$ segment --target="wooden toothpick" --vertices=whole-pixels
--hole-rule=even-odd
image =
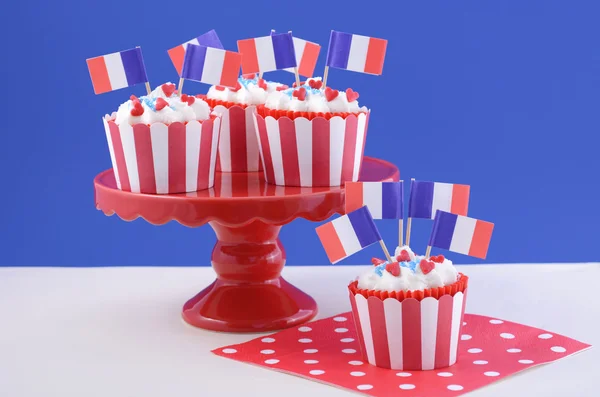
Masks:
[[[426,259],[429,259],[431,253],[431,249],[432,249],[431,245],[428,245],[426,250],[426,254],[425,255]]]
[[[379,242],[385,255],[387,260],[388,260],[388,263],[392,263],[393,262],[388,250],[383,240],[380,240]]]
[[[182,91],[184,80],[183,78],[180,78],[178,88],[178,92],[180,96],[182,95]]]
[[[329,68],[328,66],[325,66],[323,77],[323,89],[325,89],[327,85],[327,81]]]
[[[149,82],[146,82],[145,85],[147,90],[147,94],[150,95],[151,93],[151,88]]]

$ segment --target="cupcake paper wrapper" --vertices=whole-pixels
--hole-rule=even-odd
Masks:
[[[255,119],[261,156],[267,183],[285,186],[318,187],[343,185],[345,181],[357,181],[362,163],[369,118],[369,113],[352,114],[344,118],[337,116],[327,119],[320,117],[310,120],[304,117],[297,117],[292,120],[288,117],[275,118],[271,116],[264,117],[255,113]]]
[[[109,149],[117,186],[121,190],[137,193],[168,194],[191,192],[211,188],[214,183],[220,124],[220,116],[203,121],[191,121],[184,124],[178,122],[167,125],[161,123],[128,125],[118,125],[111,120],[103,119]]]

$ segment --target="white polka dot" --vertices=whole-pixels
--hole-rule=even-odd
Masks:
[[[524,359],[522,360],[518,360],[519,363],[524,364],[532,364],[535,362],[532,360]]]
[[[298,342],[303,343],[311,343],[312,341],[312,339],[306,338],[302,338],[298,340]]]
[[[463,386],[459,385],[456,385],[452,384],[447,386],[447,389],[453,391],[459,391],[463,390]]]
[[[402,384],[398,386],[400,387],[399,388],[403,390],[410,390],[415,389],[416,386],[412,384]]]
[[[488,371],[483,373],[485,374],[483,375],[490,377],[496,377],[500,375],[500,373],[493,371]]]
[[[342,352],[343,353],[347,354],[351,354],[356,353],[356,350],[354,349],[343,349]]]
[[[493,319],[488,322],[495,325],[496,325],[504,323],[504,321],[496,319]]]
[[[448,372],[441,372],[437,373],[438,376],[443,377],[452,377],[453,375],[452,373]]]
[[[513,339],[516,337],[513,334],[509,333],[501,333],[500,336],[501,338],[508,339]]]
[[[318,349],[306,349],[305,348],[304,353],[310,354],[313,354],[318,352]]]
[[[309,371],[309,374],[314,375],[321,375],[325,373],[325,371],[321,370],[313,370]]]
[[[467,322],[463,322],[463,324],[461,325],[466,326],[467,324]]]
[[[362,361],[352,360],[354,361],[349,361],[348,364],[357,366],[359,365],[363,365],[364,363]]]
[[[274,350],[266,349],[265,350],[261,350],[260,353],[268,355],[269,354],[274,354],[275,352]]]
[[[275,342],[275,339],[273,338],[268,337],[261,339],[262,342],[267,343],[271,343]]]
[[[543,339],[549,339],[553,337],[553,335],[548,333],[545,333],[538,335],[538,338]]]
[[[467,334],[463,334],[462,336],[461,334],[461,340],[468,340],[472,339],[472,336]]]
[[[488,364],[488,361],[482,360],[477,360],[472,362],[474,363],[472,364],[479,365],[484,365]]]
[[[404,372],[400,372],[395,374],[397,375],[395,376],[404,377],[409,377],[413,375],[410,373]]]
[[[349,373],[351,374],[350,375],[355,377],[359,377],[367,375],[366,374],[366,373],[359,371],[353,371]]]
[[[307,364],[316,364],[320,362],[317,360],[304,360],[304,363]]]
[[[334,331],[337,333],[343,333],[348,332],[348,329],[346,328],[336,328]]]
[[[343,343],[349,343],[354,341],[354,339],[352,338],[344,338],[340,340]]]
[[[347,318],[346,317],[338,316],[340,317],[335,317],[333,320],[337,322],[342,322],[347,321]]]
[[[482,351],[482,349],[476,348],[470,348],[472,349],[468,349],[468,353],[476,354],[477,353],[481,353]]]
[[[357,388],[359,390],[369,390],[373,388],[373,386],[369,384],[360,384],[362,385],[358,385]]]
[[[511,348],[506,350],[508,351],[506,352],[511,353],[519,353],[523,350],[516,348]]]
[[[237,350],[232,348],[225,348],[227,349],[223,349],[222,352],[226,354],[232,354],[237,353]]]
[[[552,351],[558,353],[562,353],[566,352],[566,349],[564,347],[558,346],[555,346],[551,347],[551,349]]]
[[[270,364],[270,365],[279,363],[280,360],[276,359],[269,359],[264,361],[265,364]]]
[[[303,332],[308,332],[312,331],[312,328],[304,326],[299,328],[298,327],[298,331]]]

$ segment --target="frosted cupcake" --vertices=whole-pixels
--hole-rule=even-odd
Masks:
[[[267,183],[286,186],[341,186],[347,181],[357,181],[360,175],[369,117],[369,110],[365,107],[360,107],[358,103],[359,94],[351,89],[340,91],[329,88],[323,89],[321,78],[311,78],[298,87],[276,90],[269,94],[264,105],[257,106],[256,124]]]
[[[399,370],[429,370],[447,367],[456,363],[468,281],[468,277],[458,272],[450,260],[441,255],[428,258],[416,255],[408,246],[397,248],[397,262],[390,263],[374,259],[375,266],[364,273],[349,285],[350,300],[363,356],[366,361],[375,366]]]
[[[111,115],[106,115],[103,120],[117,186],[121,190],[139,193],[181,193],[207,189],[214,185],[217,146],[219,138],[220,118],[212,114],[209,105],[202,99],[186,95],[178,95],[173,83],[166,83],[156,88],[150,95],[138,97],[133,95]]]

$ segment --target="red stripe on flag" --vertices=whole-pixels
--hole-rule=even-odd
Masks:
[[[294,121],[286,117],[283,117],[278,120],[281,143],[283,168],[284,168],[285,185],[300,186],[300,174],[297,143],[296,138],[296,131]]]
[[[169,189],[169,193],[182,192],[186,191],[186,129],[185,125],[179,122],[175,122],[169,126],[168,135],[168,167]]]
[[[357,335],[359,342],[362,355],[365,362],[368,362],[368,358],[366,354],[366,347],[364,341],[364,337],[362,327],[360,320],[360,316],[358,315],[358,311],[356,303],[356,296],[350,292],[350,298],[352,310],[352,314],[354,319],[355,326],[357,329]]]
[[[140,193],[156,193],[156,183],[154,165],[150,130],[148,126],[144,124],[137,124],[133,126],[133,133],[137,160],[140,189]]]
[[[300,63],[298,67],[298,74],[307,77],[313,77],[314,72],[320,51],[320,46],[314,43],[306,42],[303,53],[301,57]]]
[[[267,182],[271,183],[275,183],[273,164],[272,159],[266,126],[264,118],[260,116],[256,116],[258,132],[260,137],[261,150],[263,154],[265,167],[264,171]]]
[[[168,50],[168,54],[173,64],[176,69],[178,74],[181,75],[181,74],[183,63],[185,56],[185,50],[183,44]]]
[[[470,191],[470,185],[465,185],[453,184],[451,207],[450,213],[467,216],[468,210],[469,199]]]
[[[229,132],[230,152],[231,172],[247,172],[247,143],[246,136],[247,132],[246,123],[246,115],[245,110],[238,106],[233,106],[228,110],[229,114]]]
[[[369,43],[365,65],[365,73],[381,75],[383,67],[387,44],[387,40],[375,38],[370,38]]]
[[[94,58],[90,59],[87,59],[87,63],[95,94],[101,94],[107,92],[112,91],[112,88],[108,74],[107,68],[103,56]]]
[[[131,189],[123,148],[119,128],[114,122],[108,122],[113,147],[117,169],[121,186],[121,190],[127,191],[131,191]]]
[[[198,166],[197,186],[197,190],[207,189],[209,186],[210,161],[212,149],[214,121],[212,120],[207,120],[202,123],[201,129],[200,148]]]
[[[494,226],[494,224],[492,223],[480,220],[477,219],[469,252],[469,256],[477,257],[482,259],[486,258]]]
[[[331,157],[330,146],[330,121],[323,118],[315,118],[312,122],[312,186],[330,186],[330,161]]]
[[[444,295],[439,299],[438,316],[438,324],[436,338],[435,365],[436,369],[449,366],[450,356],[451,326],[452,322],[453,302],[454,298],[450,295]]]
[[[358,119],[354,116],[348,116],[346,119],[346,123],[344,144],[342,165],[341,174],[341,181],[342,185],[346,181],[352,181],[354,169],[355,155],[357,140]]]
[[[221,75],[220,85],[228,87],[235,87],[238,80],[241,62],[241,54],[229,51],[226,51],[223,63],[223,67]]]
[[[421,317],[420,302],[414,299],[407,299],[402,302],[402,341],[403,363],[403,368],[406,370],[422,370],[421,336]]]
[[[332,222],[329,222],[316,228],[316,231],[331,263],[336,262],[346,257],[346,253],[334,227]]]
[[[259,68],[258,57],[255,43],[254,39],[247,39],[243,40],[238,40],[237,44],[238,46],[238,51],[241,56],[241,62],[242,74],[256,73],[260,71]]]
[[[346,182],[345,187],[345,214],[354,211],[364,206],[364,199],[363,192],[364,186],[362,182]]]
[[[368,299],[369,316],[370,320],[374,350],[375,360],[378,367],[389,368],[391,367],[388,340],[383,301],[379,299]]]

